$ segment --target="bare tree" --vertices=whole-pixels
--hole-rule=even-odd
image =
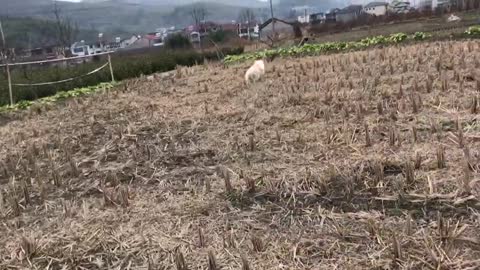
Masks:
[[[239,22],[242,23],[251,23],[255,21],[256,19],[256,15],[254,11],[251,9],[247,8],[242,10],[241,9],[239,16]]]
[[[57,0],[54,1],[53,11],[57,28],[57,40],[58,44],[62,47],[61,53],[66,56],[65,48],[70,47],[78,35],[79,31],[78,23],[73,23],[69,17],[63,17],[61,13],[62,13],[60,8],[57,3]]]
[[[207,13],[206,9],[202,6],[194,6],[192,10],[190,11],[190,15],[192,18],[196,27],[197,27],[199,32],[201,32],[200,26],[201,22],[205,21],[207,14]],[[199,43],[200,49],[203,53],[202,39],[200,34]],[[205,32],[208,30],[204,29]]]
[[[205,8],[201,6],[195,6],[190,12],[190,16],[191,16],[194,22],[195,26],[197,26],[198,27],[202,21],[204,21],[207,15],[207,12]]]
[[[275,32],[275,23],[273,9],[273,1],[271,0],[269,1],[270,5],[271,18],[272,22],[272,30],[274,34]]]

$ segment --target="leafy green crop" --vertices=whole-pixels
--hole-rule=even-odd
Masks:
[[[432,37],[431,35],[423,32],[416,32],[415,34],[414,32],[413,39],[416,40],[424,40]]]
[[[395,43],[399,43],[404,41],[409,37],[406,34],[402,33],[396,33],[398,34],[394,34],[390,35],[389,40],[391,42]]]
[[[69,98],[81,96],[106,90],[111,88],[116,85],[112,83],[102,83],[98,85],[74,89],[69,91],[65,91],[57,92],[55,95],[42,98],[35,101],[30,101],[24,100],[17,103],[12,106],[9,105],[0,107],[0,112],[14,111],[19,110],[23,110],[28,108],[35,104],[48,104],[52,103]]]
[[[468,28],[465,32],[466,35],[472,36],[476,36],[480,35],[480,26],[472,26]]]
[[[430,38],[431,35],[422,32],[418,32],[411,36],[404,33],[398,33],[387,36],[382,35],[361,39],[360,41],[346,42],[331,42],[315,44],[306,44],[300,47],[296,46],[285,48],[274,49],[237,55],[229,55],[223,60],[226,64],[245,61],[261,59],[270,56],[285,56],[283,57],[295,56],[316,55],[331,52],[336,52],[348,50],[355,50],[367,48],[372,46],[394,44],[399,44],[409,39],[414,40],[424,40]]]
[[[367,38],[363,38],[365,39],[360,40],[360,44],[361,43],[367,46],[375,45],[380,44],[384,44],[388,42],[387,38],[386,38],[382,35],[379,36]]]

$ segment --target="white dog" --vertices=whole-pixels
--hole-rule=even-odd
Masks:
[[[256,60],[252,66],[248,69],[245,75],[245,80],[248,85],[251,81],[255,81],[254,82],[260,79],[265,73],[265,68],[264,61],[262,60]]]

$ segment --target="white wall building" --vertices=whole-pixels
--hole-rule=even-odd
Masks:
[[[382,16],[386,15],[387,11],[388,4],[385,2],[372,2],[364,6],[363,11],[368,14],[376,16]]]
[[[314,14],[310,14],[298,16],[297,20],[299,23],[306,24],[324,23],[325,21],[325,14],[323,13],[312,13]]]
[[[298,16],[297,21],[301,23],[310,23],[310,16],[308,15],[300,15],[302,16]]]

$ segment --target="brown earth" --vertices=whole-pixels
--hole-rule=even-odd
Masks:
[[[0,269],[195,269],[476,269],[480,268],[479,159],[480,134],[477,73],[480,67],[480,43],[475,41],[422,44],[299,59],[279,59],[267,64],[267,78],[251,86],[244,86],[243,75],[249,64],[226,67],[212,65],[178,69],[174,76],[132,80],[106,93],[67,101],[63,104],[31,108],[29,112],[12,116],[0,129],[0,255]]]

